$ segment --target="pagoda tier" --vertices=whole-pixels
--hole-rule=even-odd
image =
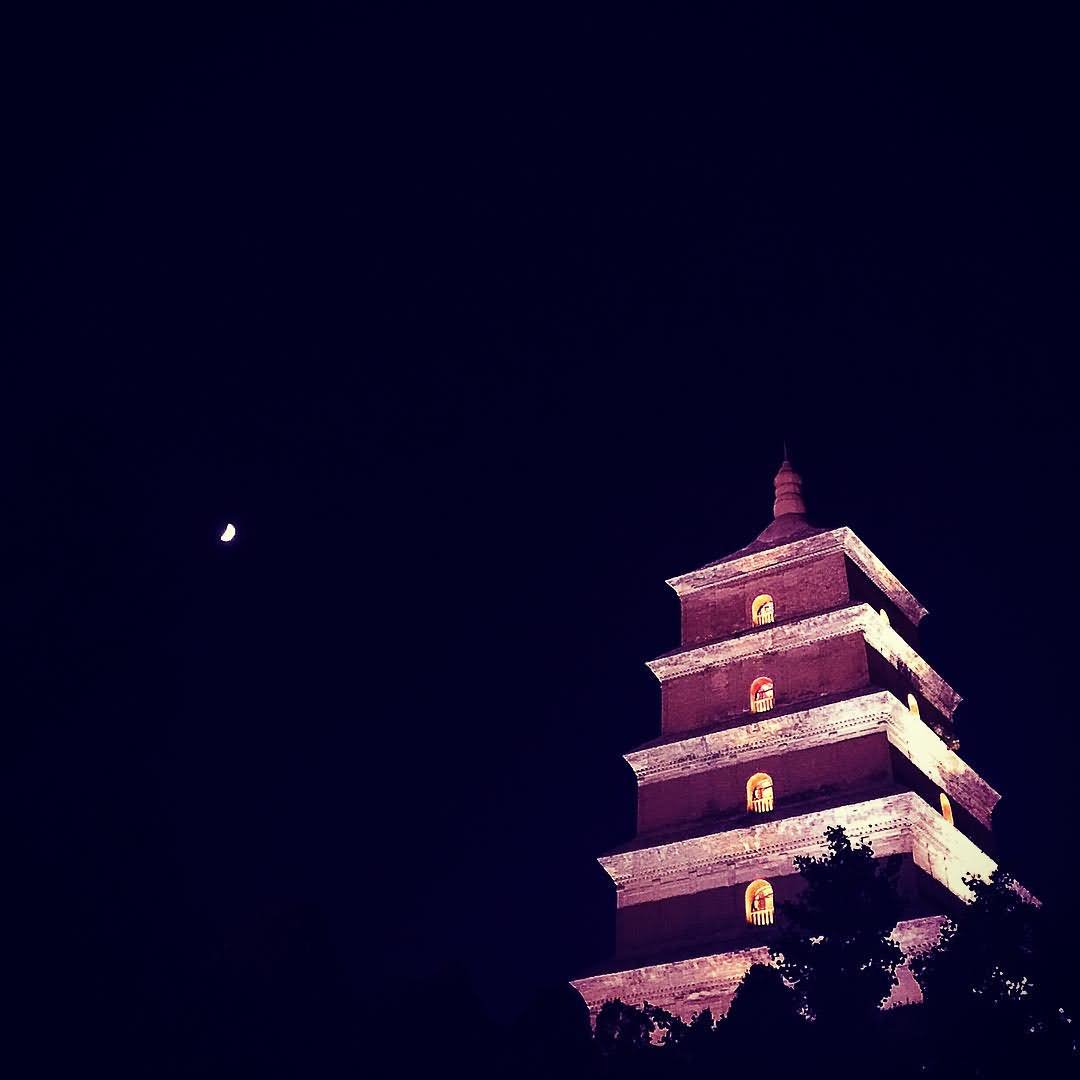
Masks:
[[[648,846],[653,840],[735,828],[759,817],[746,786],[753,776],[764,773],[771,779],[772,816],[782,816],[820,807],[841,805],[868,794],[878,795],[911,789],[938,810],[942,791],[951,802],[955,825],[981,847],[990,844],[991,815],[1000,795],[888,690],[873,690],[808,708],[766,715],[748,724],[660,740],[623,755],[636,776],[638,791],[638,833],[628,848]]]
[[[743,723],[754,706],[747,694],[755,679],[766,675],[772,685],[768,711],[801,705],[827,695],[840,695],[879,685],[906,699],[912,693],[922,716],[939,731],[951,731],[953,714],[961,698],[879,614],[867,604],[856,604],[761,628],[734,638],[677,651],[654,660],[648,665],[662,685],[662,734],[671,735],[729,723]]]
[[[616,955],[624,960],[639,961],[767,941],[777,927],[749,924],[744,905],[747,884],[762,878],[770,882],[779,904],[798,895],[803,881],[794,868],[795,856],[819,854],[825,829],[837,825],[872,842],[875,857],[894,861],[905,915],[913,917],[941,912],[942,888],[960,899],[969,895],[962,876],[969,873],[989,874],[995,862],[919,795],[903,792],[715,832],[609,854],[599,861],[616,886]]]
[[[572,982],[594,1017],[605,1001],[616,999],[631,1003],[647,1002],[688,1020],[708,1008],[715,1018],[725,1013],[743,976],[752,964],[769,964],[770,956],[767,946],[757,945],[740,950],[699,956],[583,977]],[[909,958],[932,946],[937,941],[944,916],[899,921],[893,936]],[[898,983],[893,989],[887,1005],[907,1004],[922,1000],[919,989],[906,964],[897,969]]]
[[[753,586],[753,593],[783,596],[785,604],[774,613],[776,622],[864,600],[897,616],[898,625],[912,635],[928,612],[847,526],[828,531],[805,528],[780,545],[732,556],[666,582],[681,599],[683,645],[737,635],[748,628],[746,592]]]
[[[825,829],[842,825],[854,841],[865,839],[894,870],[902,917],[895,936],[908,954],[935,941],[942,917],[970,896],[963,876],[993,872],[991,818],[999,794],[959,757],[952,717],[962,698],[918,653],[918,627],[926,610],[849,529],[819,530],[806,522],[798,477],[785,461],[776,479],[775,520],[755,541],[733,555],[668,581],[681,600],[681,647],[648,665],[661,684],[661,735],[625,755],[637,782],[637,831],[633,841],[599,859],[615,889],[615,954],[605,966],[572,982],[593,1011],[609,998],[660,1005],[687,1019],[705,1007],[722,1014],[748,965],[768,961],[768,945],[783,928],[784,905],[803,888],[794,859],[823,851]],[[891,1001],[917,1000],[918,989],[905,968]]]

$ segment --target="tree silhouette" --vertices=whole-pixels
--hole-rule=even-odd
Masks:
[[[890,871],[875,861],[869,843],[852,844],[843,827],[836,826],[825,830],[826,854],[820,857],[798,856],[795,861],[805,886],[801,896],[783,905],[781,938],[771,948],[779,972],[791,984],[805,1013],[824,1026],[835,1027],[873,1019],[896,982],[895,969],[903,960],[903,953],[891,936],[899,915],[899,900]]]
[[[1041,981],[1035,952],[1038,935],[1038,909],[1021,895],[1010,875],[999,867],[988,882],[971,874],[963,879],[974,895],[973,901],[956,912],[945,923],[937,946],[912,960],[912,970],[921,985],[926,1003],[949,1008],[952,1012],[968,1002],[980,1010],[1007,1009],[1019,1003],[1032,1001]]]
[[[806,1023],[800,1012],[799,998],[787,984],[777,967],[754,963],[747,972],[736,991],[723,1024],[730,1033],[738,1030],[752,1036],[776,1033],[780,1031],[789,1032]]]
[[[759,1075],[764,1054],[772,1075],[781,1076],[805,1068],[805,1063],[811,1056],[808,1052],[812,1025],[801,1015],[799,999],[775,967],[756,963],[747,972],[736,991],[725,1017],[717,1029],[722,1061],[728,1075]]]
[[[651,1045],[656,1026],[651,1008],[647,1003],[639,1008],[616,999],[604,1002],[597,1015],[595,1024],[594,1043],[601,1056],[626,1058],[646,1051]]]
[[[998,868],[988,881],[969,874],[964,880],[973,893],[973,900],[959,908],[946,922],[937,946],[912,960],[912,969],[923,990],[925,1016],[938,1069],[943,1073],[964,1069],[975,1076],[994,1076],[1005,1070],[1004,1062],[1023,1056],[1029,1070],[1053,1069],[1071,1058],[1074,1066],[1078,1063],[1076,1037],[1070,1017],[1061,1003],[1050,961],[1054,954],[1046,930],[1045,917],[1006,871]]]
[[[883,1011],[904,956],[891,936],[901,911],[890,860],[875,860],[869,843],[852,844],[843,827],[826,830],[824,855],[796,859],[804,890],[778,908],[780,938],[772,948],[775,966],[753,964],[737,989],[726,1016],[716,1024],[707,1010],[688,1023],[653,1005],[609,1001],[600,1009],[590,1043],[583,1014],[552,997],[517,1033],[514,1052],[507,1059],[521,1075],[638,1080],[760,1073],[764,1065],[773,1076],[828,1069],[832,1074],[865,1071],[871,1064],[878,1080],[908,1080],[913,1074],[928,1079],[1014,1080],[1018,1068],[1040,1075],[1060,1075],[1080,1063],[1070,1012],[1058,1002],[1068,982],[1055,983],[1056,940],[1041,911],[1003,870],[988,880],[965,878],[975,898],[949,918],[937,946],[910,963],[924,990],[925,1004]],[[536,1042],[550,1041],[559,1027],[566,1029],[559,1053],[540,1053]],[[502,1064],[491,1075],[506,1075]]]

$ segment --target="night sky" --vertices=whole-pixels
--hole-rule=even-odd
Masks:
[[[191,7],[39,13],[5,33],[5,474],[10,683],[2,789],[16,1013],[43,1076],[67,1055],[176,1076],[295,1014],[333,1048],[363,1002],[433,1006],[444,983],[501,1020],[604,956],[612,901],[593,857],[631,834],[634,788],[620,754],[659,731],[658,690],[643,662],[678,644],[677,601],[663,580],[743,546],[770,521],[773,476],[786,439],[816,525],[850,525],[929,609],[922,652],[961,694],[961,752],[1004,796],[996,817],[1001,859],[1058,912],[1070,911],[1074,840],[1076,407],[1073,389],[1080,235],[1075,26],[1015,7],[1010,19],[897,5],[876,14],[832,4],[705,22],[674,15],[404,13],[382,20],[342,7],[276,13]]]

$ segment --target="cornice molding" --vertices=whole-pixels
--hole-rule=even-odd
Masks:
[[[861,633],[868,644],[895,668],[912,676],[925,696],[944,716],[951,718],[962,698],[869,604],[857,604],[830,612],[810,616],[793,622],[769,625],[749,634],[680,651],[648,661],[647,666],[661,683],[697,672],[705,668],[718,667],[755,656],[762,657],[854,633]]]
[[[774,569],[778,565],[801,561],[833,552],[842,552],[851,559],[914,624],[918,625],[928,612],[915,597],[850,528],[846,526],[719,563],[668,579],[666,583],[682,598],[702,589],[743,579]]]
[[[943,790],[950,800],[966,810],[988,830],[992,827],[992,815],[1001,796],[980,774],[948,747],[942,739],[923,721],[889,695],[895,705],[889,716],[886,726],[890,743],[930,780]]]
[[[665,1009],[687,1022],[708,1007],[717,1018],[726,1012],[739,984],[752,964],[772,964],[768,947],[759,946],[740,950],[633,968],[574,979],[571,984],[585,1002],[594,1018],[604,1002],[617,998],[628,1004],[640,1005],[647,1002]],[[937,943],[944,920],[941,915],[898,922],[892,935],[909,959]],[[899,980],[886,1003],[886,1007],[921,1001],[921,993],[905,963],[898,971]]]
[[[864,736],[883,726],[896,699],[885,690],[781,715],[759,714],[761,718],[741,726],[687,737],[631,751],[623,755],[641,786],[718,769],[749,764],[757,759],[795,750],[801,750]]]
[[[757,878],[776,878],[797,873],[793,859],[799,855],[819,855],[824,849],[824,831],[831,826],[844,826],[852,840],[869,840],[877,857],[909,853],[915,864],[965,901],[972,896],[962,877],[969,873],[988,878],[997,864],[957,828],[947,822],[912,791],[903,793],[700,837],[694,837],[602,857],[598,860],[615,884],[619,909],[701,891],[748,883]]]
[[[862,696],[773,717],[768,715],[740,727],[702,734],[629,752],[623,756],[635,774],[640,787],[727,768],[747,768],[755,760],[832,744],[882,731],[894,746],[953,801],[988,828],[1000,795],[983,778],[944,743],[923,720],[915,716],[888,691],[876,691]]]

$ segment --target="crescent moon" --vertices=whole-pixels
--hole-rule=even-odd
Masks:
[[[225,528],[220,537],[220,540],[227,543],[234,539],[236,532],[235,527],[231,522],[226,524]]]

